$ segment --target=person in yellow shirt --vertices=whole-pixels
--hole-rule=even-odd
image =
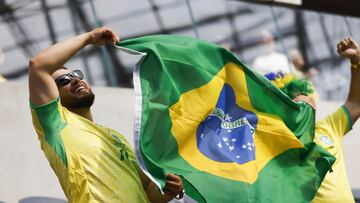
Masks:
[[[33,119],[33,123],[45,155],[58,178],[62,188],[69,202],[150,202],[167,202],[182,193],[182,183],[180,178],[173,174],[166,174],[166,183],[163,194],[140,168],[135,158],[134,153],[129,144],[123,136],[114,130],[97,124],[93,120],[92,114],[90,109],[95,97],[80,70],[71,71],[63,66],[70,58],[87,45],[91,44],[95,45],[114,44],[120,39],[109,28],[98,28],[56,44],[42,51],[32,58],[29,63],[29,82],[30,104]]]
[[[333,172],[327,174],[316,195],[313,202],[320,203],[330,203],[334,202],[350,203],[354,202],[354,198],[351,189],[347,176],[343,154],[342,141],[345,134],[352,129],[352,125],[357,121],[360,115],[360,92],[358,88],[360,87],[360,47],[352,38],[345,38],[338,43],[337,48],[339,55],[350,60],[351,66],[351,73],[350,90],[347,98],[343,106],[333,113],[316,123],[315,136],[315,141],[336,157],[336,161],[333,166]]]
[[[351,130],[353,125],[358,119],[360,115],[360,92],[358,88],[360,85],[360,47],[352,38],[346,38],[338,43],[337,48],[339,55],[349,59],[351,64],[351,74],[350,91],[344,105],[334,112],[323,119],[315,123],[315,134],[314,141],[334,156],[337,159],[332,167],[332,172],[327,173],[323,181],[312,202],[317,203],[353,203],[354,199],[347,176],[343,153],[342,142],[345,134]],[[316,109],[316,104],[314,100],[310,95],[313,92],[311,84],[306,80],[302,79],[290,79],[293,75],[273,74],[274,73],[265,76],[269,79],[285,93],[296,102],[305,102]],[[287,80],[292,82],[281,86],[277,85]],[[282,76],[279,79],[278,75]]]

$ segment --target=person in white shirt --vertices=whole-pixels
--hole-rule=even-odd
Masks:
[[[273,35],[268,31],[262,31],[261,34],[262,38],[261,42],[264,54],[259,56],[254,60],[253,67],[254,69],[263,74],[266,74],[271,72],[278,73],[276,72],[290,73],[291,71],[290,63],[286,55],[280,53],[275,50],[275,45]]]

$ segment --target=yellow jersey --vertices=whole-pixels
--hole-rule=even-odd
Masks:
[[[111,129],[99,125],[70,111],[61,105],[59,98],[45,105],[37,106],[30,104],[33,120],[33,124],[35,128],[43,150],[50,164],[57,176],[64,192],[69,201],[78,203],[83,202],[125,202],[123,203],[149,202],[138,174],[139,169],[134,153],[129,144],[122,135]]]
[[[343,150],[342,145],[343,136],[352,128],[352,123],[350,115],[346,107],[342,106],[341,108],[336,111],[332,114],[317,122],[315,126],[315,142],[320,145],[330,153],[335,156],[336,160],[332,167],[333,172],[328,172],[325,177],[321,185],[312,202],[317,203],[353,203],[354,199],[347,176],[343,154]]]

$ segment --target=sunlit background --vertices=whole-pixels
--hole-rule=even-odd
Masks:
[[[235,0],[0,0],[0,157],[0,201],[29,203],[40,202],[63,203],[65,198],[56,178],[41,150],[32,126],[28,100],[27,79],[28,60],[38,52],[55,43],[100,26],[107,26],[119,34],[121,40],[155,34],[170,34],[190,36],[218,44],[234,53],[242,61],[252,67],[256,57],[266,54],[268,48],[261,44],[263,31],[271,33],[275,41],[275,50],[287,56],[289,64],[295,49],[304,57],[303,72],[312,73],[310,79],[314,83],[318,97],[322,102],[317,113],[322,116],[337,108],[345,100],[349,90],[350,72],[350,65],[348,61],[340,58],[336,52],[336,44],[345,37],[351,36],[360,42],[360,3],[356,0],[249,0],[245,1]],[[97,97],[93,112],[97,122],[113,128],[124,134],[132,144],[133,108],[132,70],[138,58],[128,55],[111,46],[103,47],[88,46],[69,61],[65,66],[82,70],[90,84],[94,85]],[[360,198],[359,156],[354,155],[360,143],[359,135],[360,127],[355,126],[351,134],[344,139],[344,150],[350,183],[356,197]],[[109,87],[127,87],[114,89]]]

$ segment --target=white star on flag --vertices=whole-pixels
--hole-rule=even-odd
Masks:
[[[246,145],[243,145],[242,147],[243,149],[247,148]]]
[[[220,141],[217,145],[218,147],[218,148],[222,149],[222,145]]]
[[[235,147],[234,146],[230,146],[229,149],[230,151],[235,150]]]
[[[230,141],[235,142],[236,142],[236,139],[234,138]]]
[[[238,159],[241,157],[238,155],[235,157]]]
[[[228,115],[230,114],[226,114],[225,117],[225,121],[230,121],[228,122],[232,121],[229,119],[233,118]]]
[[[228,138],[224,137],[223,136],[223,141],[226,142],[228,142]]]

